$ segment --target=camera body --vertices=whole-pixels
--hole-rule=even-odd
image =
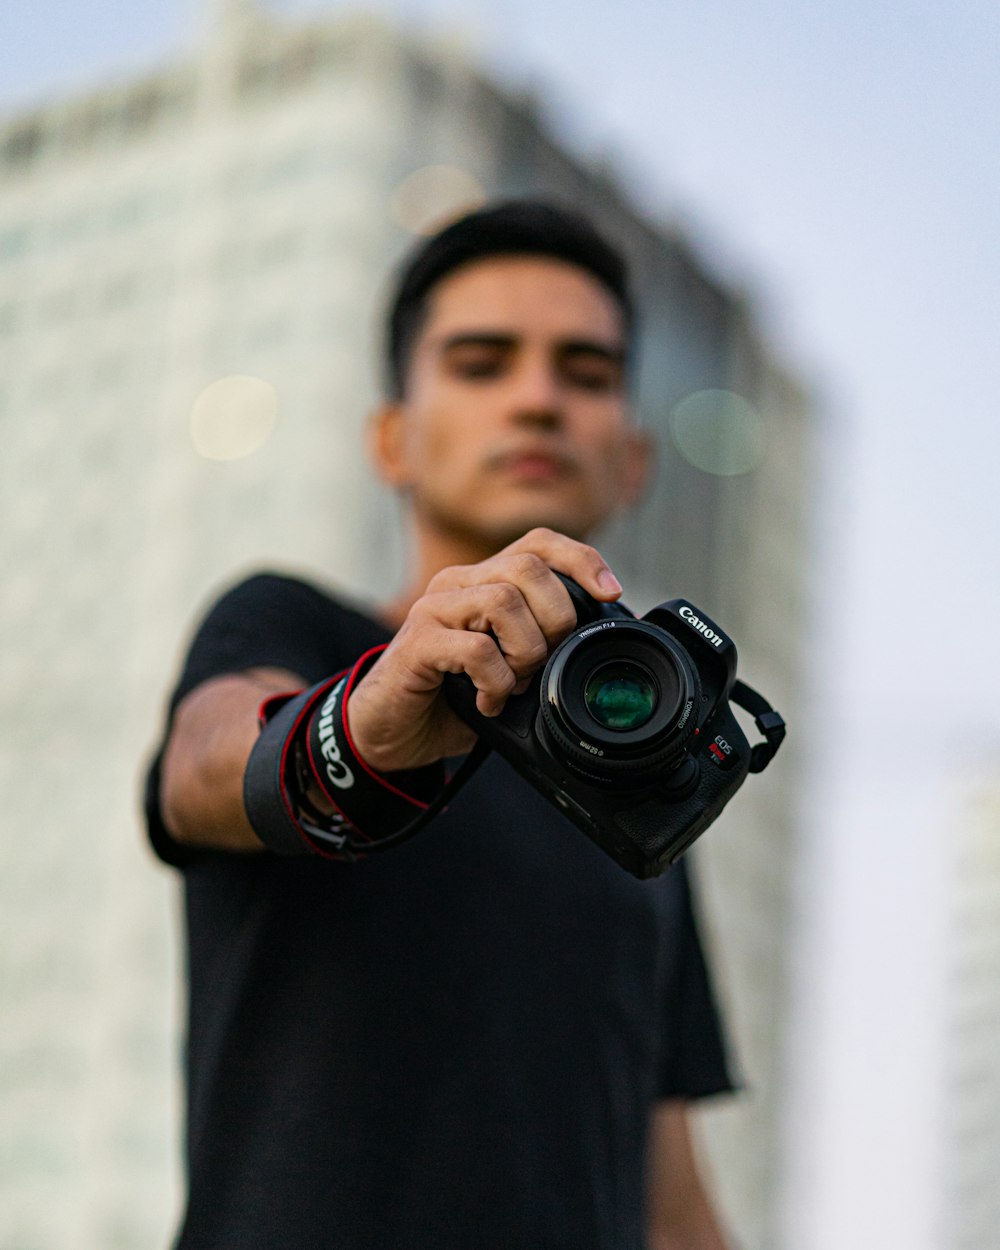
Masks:
[[[558,645],[524,692],[510,697],[501,715],[491,718],[477,712],[475,686],[466,675],[446,677],[445,695],[452,710],[610,856],[637,878],[655,877],[667,869],[718,816],[749,773],[765,766],[784,734],[784,723],[757,694],[736,680],[737,651],[731,639],[701,611],[682,598],[662,603],[638,620],[623,604],[600,604],[567,578],[563,578],[577,611],[577,628]],[[742,690],[758,702],[738,701],[760,715],[756,724],[767,733],[768,746],[751,747],[729,704]]]

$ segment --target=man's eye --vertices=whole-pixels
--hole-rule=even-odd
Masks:
[[[499,375],[503,368],[503,358],[495,354],[484,355],[478,354],[454,358],[452,362],[452,370],[457,376],[470,379],[491,378]]]
[[[616,366],[601,364],[586,364],[582,363],[567,364],[564,372],[567,381],[572,385],[581,389],[596,392],[606,392],[615,389],[619,383],[619,374]]]

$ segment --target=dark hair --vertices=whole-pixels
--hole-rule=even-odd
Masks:
[[[386,382],[393,399],[402,397],[410,354],[424,319],[429,293],[448,274],[469,262],[500,255],[541,255],[569,262],[592,274],[613,296],[622,310],[626,337],[630,337],[634,316],[624,258],[581,213],[536,200],[512,200],[476,211],[453,222],[418,248],[400,270],[388,315],[386,353]]]

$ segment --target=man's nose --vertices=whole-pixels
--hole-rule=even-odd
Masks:
[[[554,428],[563,421],[563,391],[559,378],[549,365],[540,362],[526,365],[519,371],[513,403],[513,415],[518,422]]]

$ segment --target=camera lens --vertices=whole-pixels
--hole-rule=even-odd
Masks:
[[[587,680],[584,690],[584,703],[591,716],[602,726],[608,729],[624,732],[638,729],[649,721],[657,707],[658,699],[657,685],[652,675],[644,666],[625,660],[612,660],[597,667]]]
[[[669,769],[683,754],[696,721],[693,711],[700,693],[699,677],[685,650],[660,627],[632,619],[611,619],[587,626],[566,638],[551,655],[541,678],[539,724],[543,742],[556,758],[577,772],[609,784],[632,784],[640,774]]]

